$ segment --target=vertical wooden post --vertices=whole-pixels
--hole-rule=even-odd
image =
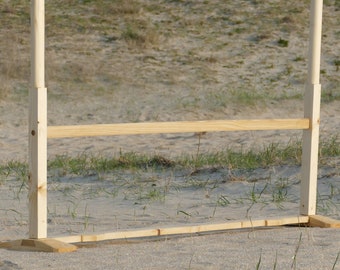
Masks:
[[[44,0],[32,0],[31,5],[31,87],[29,93],[29,183],[29,238],[47,238],[47,90],[45,87],[45,72],[44,68],[45,62],[45,44],[44,40],[45,32],[44,19],[45,15],[44,4]]]
[[[323,0],[311,0],[309,46],[309,53],[308,74],[305,92],[304,112],[305,118],[310,118],[310,128],[303,131],[302,158],[302,170],[301,191],[300,214],[305,215],[316,215],[317,183],[318,157],[319,136],[320,114],[320,108],[321,86],[319,82],[320,72],[321,39],[322,19],[322,14]]]

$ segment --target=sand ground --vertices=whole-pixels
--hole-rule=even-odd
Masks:
[[[307,69],[308,25],[308,7],[294,1],[286,1],[286,7],[279,15],[274,7],[281,1],[268,1],[264,4],[254,1],[241,1],[242,9],[237,8],[238,4],[215,0],[207,7],[204,1],[159,1],[157,10],[151,1],[136,1],[148,6],[133,13],[133,22],[152,29],[144,35],[146,41],[142,44],[125,40],[120,32],[128,15],[113,22],[120,27],[114,27],[105,34],[98,32],[75,33],[66,31],[62,34],[47,32],[48,125],[55,125],[188,120],[270,118],[303,118],[303,95]],[[226,167],[203,170],[197,175],[181,171],[119,171],[104,175],[65,176],[49,171],[49,236],[105,232],[126,229],[220,222],[261,217],[292,216],[298,214],[300,168],[296,166],[276,166],[249,171],[233,171],[239,181],[231,181],[230,168]],[[157,241],[135,241],[81,248],[77,252],[66,254],[52,254],[11,251],[0,248],[0,269],[255,269],[258,263],[261,269],[340,269],[340,230],[298,227],[282,227],[262,230],[232,231],[217,234],[161,239]],[[199,138],[196,134],[173,134],[48,140],[48,158],[52,159],[59,155],[77,156],[82,153],[109,156],[122,152],[132,152],[161,155],[170,158],[185,154],[196,155],[199,144],[200,153],[216,152],[222,149],[260,149],[271,143],[285,144],[301,139],[302,131],[267,131],[255,132],[208,133]],[[21,70],[29,58],[27,30],[15,39],[17,46],[7,43],[12,35],[8,27],[0,30],[5,38],[0,43],[1,58],[6,59],[1,79],[4,87],[14,90],[4,97],[0,96],[0,163],[6,163],[12,160],[27,161],[28,70]],[[325,20],[321,82],[324,90],[321,112],[320,136],[322,140],[339,137],[340,113],[338,61],[339,44],[337,2],[328,1],[324,8]],[[15,176],[0,178],[0,242],[27,237],[27,187]],[[320,213],[340,220],[340,187],[339,156],[326,161],[325,166],[319,168],[318,183]],[[271,202],[279,184],[285,184],[285,200],[279,204]],[[168,189],[165,198],[149,199],[150,191]],[[258,201],[253,205],[250,194],[256,194]],[[1,14],[11,17],[11,8]],[[288,40],[287,48],[279,44]],[[161,25],[158,31],[153,25]]]

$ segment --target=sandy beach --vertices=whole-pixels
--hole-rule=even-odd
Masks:
[[[104,124],[196,120],[302,118],[308,54],[308,28],[309,4],[292,1],[237,1],[172,1],[116,0],[114,5],[108,1],[69,1],[60,1],[46,2],[46,81],[48,92],[48,125]],[[84,175],[52,169],[48,173],[48,237],[101,233],[148,228],[159,228],[299,215],[301,167],[296,164],[266,166],[253,169],[233,168],[228,164],[198,168],[146,167],[142,169],[121,169],[102,173],[86,171]],[[340,229],[283,226],[263,229],[233,230],[221,233],[152,239],[119,240],[115,242],[86,245],[72,253],[61,254],[18,251],[0,249],[0,269],[288,269],[340,269]],[[1,23],[0,62],[0,152],[0,242],[28,238],[28,189],[24,171],[17,169],[7,174],[6,167],[13,162],[27,162],[28,150],[29,26],[29,4],[22,0],[15,3],[4,1],[0,5]],[[85,156],[108,157],[137,153],[172,160],[182,156],[206,155],[229,149],[236,151],[261,151],[271,145],[285,146],[301,141],[302,130],[280,131],[261,131],[190,133],[52,139],[48,141],[48,159]],[[321,68],[322,95],[320,141],[334,140],[338,145],[340,122],[339,32],[339,1],[327,1],[324,6],[324,23]],[[318,175],[318,214],[340,220],[340,156],[335,155],[321,158]]]

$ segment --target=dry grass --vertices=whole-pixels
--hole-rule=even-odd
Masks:
[[[263,106],[268,102],[287,99],[301,99],[306,72],[309,1],[297,2],[291,1],[243,1],[239,3],[220,1],[160,1],[156,4],[152,1],[130,0],[58,0],[46,2],[46,64],[47,83],[52,99],[67,93],[68,97],[95,96],[99,93],[107,98],[113,98],[119,92],[134,93],[132,97],[126,97],[123,103],[127,105],[135,105],[135,112],[140,111],[143,105],[153,101],[155,95],[159,95],[163,101],[165,109],[185,113],[208,108],[211,114],[218,112],[223,113],[226,105],[239,104],[252,106],[261,102]],[[28,87],[29,73],[29,2],[22,0],[2,1],[0,5],[0,18],[1,28],[0,55],[2,61],[0,98],[4,99],[11,89],[24,86]],[[324,92],[323,99],[330,102],[339,99],[339,78],[336,74],[338,59],[335,48],[338,43],[336,1],[326,1],[324,11],[324,26],[322,76]],[[146,118],[156,118],[163,112],[158,111]],[[139,100],[142,104],[134,104],[135,99]],[[123,115],[130,114],[126,110]]]

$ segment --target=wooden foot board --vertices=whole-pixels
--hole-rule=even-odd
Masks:
[[[238,221],[215,224],[190,225],[186,226],[152,229],[145,229],[129,231],[121,231],[92,235],[84,235],[70,236],[55,238],[57,240],[68,243],[78,243],[93,242],[109,240],[129,239],[138,238],[142,238],[162,236],[180,235],[223,231],[235,229],[241,229],[263,227],[271,227],[289,225],[301,225],[314,227],[333,228],[340,228],[340,221],[321,216],[314,215],[316,216],[306,216],[286,217],[271,219]]]
[[[331,218],[319,215],[315,215],[313,216],[309,216],[309,226],[313,227],[330,228],[340,228],[340,220],[331,219]]]
[[[217,224],[187,225],[189,226],[174,227],[153,229],[146,229],[126,231],[120,231],[100,234],[82,235],[69,236],[43,239],[26,239],[0,243],[0,247],[9,249],[29,251],[62,252],[70,252],[74,251],[78,248],[70,243],[78,243],[97,242],[111,240],[146,238],[165,236],[184,235],[202,233],[217,232],[235,229],[241,229],[265,227],[272,227],[288,225],[294,225],[327,228],[340,228],[340,221],[323,216],[315,215],[313,216],[308,216],[286,217],[272,219],[252,220],[237,221]]]
[[[286,225],[291,224],[308,224],[309,220],[309,216],[300,216],[296,217],[289,217],[276,219],[256,220],[251,220],[239,221],[216,224],[189,225],[187,226],[163,228],[149,229],[145,229],[129,231],[120,231],[108,233],[91,235],[65,236],[67,237],[53,238],[62,242],[71,243],[77,243],[92,242],[110,240],[128,239],[137,238],[164,236],[191,234],[209,232],[226,231],[224,230],[240,229],[260,227],[269,227]]]
[[[24,251],[52,252],[59,253],[73,252],[74,251],[78,248],[74,245],[53,239],[45,238],[43,239],[27,239],[17,240],[9,242],[0,243],[0,248],[6,248],[11,250]]]

